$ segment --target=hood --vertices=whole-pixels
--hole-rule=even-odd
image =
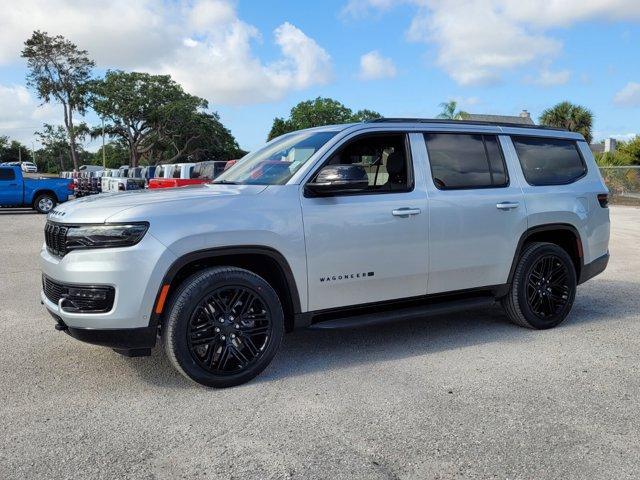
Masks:
[[[243,195],[256,195],[262,192],[268,186],[262,185],[236,185],[205,184],[176,188],[141,190],[126,192],[112,192],[85,197],[59,205],[48,215],[49,219],[62,223],[102,223],[112,216],[134,207],[157,204],[158,208],[172,208],[173,204],[186,202],[187,203],[213,199],[217,197],[225,197]]]

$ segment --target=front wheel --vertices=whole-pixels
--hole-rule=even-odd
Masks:
[[[34,202],[33,207],[38,213],[44,214],[48,214],[57,204],[56,199],[52,195],[48,194],[41,194],[36,198]]]
[[[554,327],[561,323],[570,312],[575,298],[577,281],[575,267],[568,253],[556,244],[537,242],[526,246],[518,262],[509,293],[502,301],[502,305],[513,323],[529,328],[538,329],[545,329]]]
[[[187,377],[203,385],[219,388],[235,386],[251,380],[267,367],[277,352],[284,335],[284,315],[278,296],[272,287],[261,277],[249,271],[233,267],[215,267],[196,273],[184,282],[174,296],[168,317],[163,326],[163,340],[166,353],[178,371]]]

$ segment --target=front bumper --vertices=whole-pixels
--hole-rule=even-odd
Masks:
[[[149,327],[152,310],[164,275],[177,257],[149,233],[136,245],[131,247],[72,251],[60,258],[49,253],[44,245],[39,258],[43,275],[57,282],[68,285],[91,285],[115,288],[114,304],[109,311],[101,313],[69,312],[64,309],[60,301],[56,305],[41,291],[41,301],[49,312],[70,330],[75,329],[106,330],[129,330]]]
[[[77,328],[67,326],[62,319],[49,311],[56,322],[56,329],[63,331],[74,338],[83,342],[111,348],[124,355],[129,356],[145,356],[150,354],[150,349],[155,346],[158,329],[152,326],[146,327],[127,329],[99,329]]]

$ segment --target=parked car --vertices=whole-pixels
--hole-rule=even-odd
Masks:
[[[25,173],[37,173],[38,171],[37,166],[32,162],[26,161],[21,163],[21,168],[24,174]]]
[[[30,207],[41,213],[48,213],[58,204],[67,201],[73,190],[73,184],[70,180],[57,178],[27,178],[23,176],[23,172],[20,166],[0,166],[0,207]]]
[[[205,183],[211,181],[223,172],[227,161],[206,161],[193,164],[179,164],[170,166],[166,171],[173,176],[170,178],[159,178],[151,180],[148,188],[172,188]],[[189,175],[189,178],[182,178],[183,175]]]
[[[150,179],[155,178],[156,166],[144,166],[146,167],[142,167],[140,175],[145,181],[145,188],[148,187],[148,183]]]
[[[302,327],[332,328],[351,327],[501,303],[512,322],[535,330],[555,327],[571,312],[577,286],[603,271],[608,263],[609,222],[608,193],[588,145],[581,135],[558,129],[459,121],[384,119],[364,123],[322,127],[291,133],[271,141],[209,183],[189,188],[127,193],[87,202],[83,199],[57,208],[45,228],[46,249],[41,250],[44,305],[57,321],[57,328],[80,340],[111,347],[128,356],[148,355],[159,340],[177,371],[206,386],[226,387],[244,383],[259,374],[275,356],[285,332]]]
[[[176,187],[177,186],[183,186],[189,184],[187,181],[191,179],[191,176],[195,163],[183,163],[177,164],[164,165],[163,176],[152,179],[149,182],[148,188],[151,189]],[[203,182],[195,182],[199,184]]]
[[[130,167],[126,165],[122,165],[118,170],[113,173],[108,182],[107,187],[107,191],[113,192],[124,191],[126,188],[127,181],[129,169]]]
[[[115,175],[117,175],[118,170],[110,169],[106,169],[103,173],[101,179],[100,178],[101,188],[100,186],[101,192],[105,192],[109,191],[110,181],[111,178]]]

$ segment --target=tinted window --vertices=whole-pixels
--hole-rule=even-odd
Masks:
[[[0,180],[14,180],[15,178],[15,173],[13,169],[7,168],[0,168]]]
[[[476,188],[499,187],[507,185],[508,179],[501,150],[496,135],[430,133],[425,136],[434,183],[438,189],[453,189]]]
[[[586,171],[586,167],[580,155],[575,141],[548,138],[514,137],[513,141],[527,182],[532,185],[554,185],[571,183],[583,175]]]

